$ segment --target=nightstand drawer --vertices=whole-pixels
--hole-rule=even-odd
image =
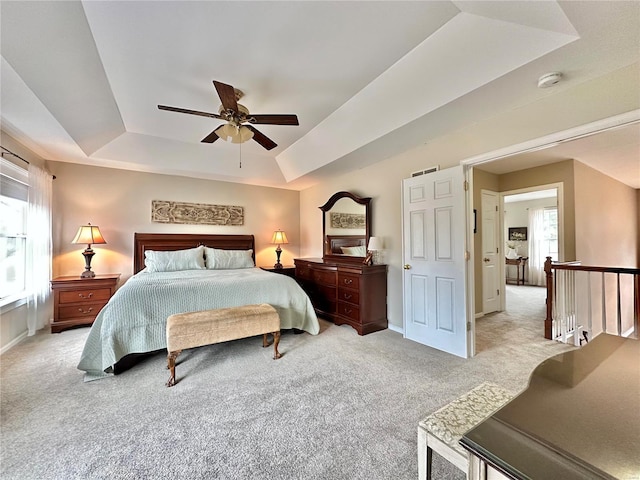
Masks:
[[[102,289],[93,289],[69,291],[60,291],[59,302],[61,304],[84,302],[95,302],[109,299],[111,295],[111,288],[104,288]]]
[[[79,305],[59,307],[58,312],[58,318],[63,319],[81,317],[86,317],[88,316],[95,317],[98,313],[104,306],[108,302],[104,301],[102,302],[96,302],[83,304]]]

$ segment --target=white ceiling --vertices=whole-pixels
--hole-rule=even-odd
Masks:
[[[341,174],[410,150],[449,132],[552,95],[561,95],[575,86],[640,61],[640,2],[468,1],[301,1],[297,2],[245,1],[99,1],[1,1],[1,121],[5,130],[45,159],[299,189],[312,184],[324,173]],[[251,140],[241,146],[222,141],[207,145],[199,142],[221,123],[215,119],[157,110],[158,104],[216,113],[220,103],[212,83],[213,79],[235,86],[246,94],[241,101],[253,113],[297,113],[301,126],[258,126],[279,146],[268,152]],[[549,90],[536,88],[537,76],[553,70],[563,70],[565,81]],[[629,166],[628,154],[638,156],[639,140],[635,146],[617,145],[618,174]],[[473,99],[471,92],[491,99],[490,107]],[[530,118],[530,122],[544,122],[545,118]]]

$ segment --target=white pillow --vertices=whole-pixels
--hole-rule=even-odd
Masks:
[[[366,247],[364,246],[354,246],[352,247],[341,247],[342,253],[351,256],[358,256],[365,257],[366,255]]]
[[[206,267],[208,269],[230,269],[253,268],[255,265],[252,256],[253,250],[228,250],[205,247]]]
[[[186,270],[205,269],[203,253],[204,246],[195,247],[197,248],[172,251],[161,251],[145,250],[145,261],[146,271],[151,272],[166,272]]]

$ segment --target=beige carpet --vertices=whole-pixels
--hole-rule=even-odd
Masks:
[[[508,287],[509,311],[477,320],[478,354],[467,361],[404,339],[390,330],[359,337],[352,328],[323,321],[319,336],[283,334],[279,349],[285,356],[274,362],[271,349],[263,349],[258,337],[184,351],[177,369],[179,383],[171,389],[163,386],[168,377],[164,354],[152,355],[116,377],[85,383],[76,367],[88,330],[83,328],[53,335],[45,333],[31,337],[0,357],[0,424],[1,428],[0,477],[4,479],[312,479],[415,479],[417,475],[416,431],[418,420],[484,381],[492,381],[516,392],[526,386],[530,372],[544,359],[570,348],[543,339],[540,314],[525,313],[526,287]],[[434,480],[465,479],[465,475],[434,454]],[[542,308],[539,299],[529,302]]]

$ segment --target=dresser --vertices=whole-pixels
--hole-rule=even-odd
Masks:
[[[387,265],[366,265],[359,263],[343,263],[316,258],[294,259],[296,279],[309,296],[318,315],[333,321],[336,325],[347,324],[351,326],[362,335],[388,328],[386,299],[387,295]]]
[[[92,278],[83,278],[79,276],[63,276],[54,278],[51,282],[51,287],[54,293],[54,317],[51,326],[52,333],[58,333],[67,329],[82,326],[90,326],[99,312],[115,292],[117,283],[121,274],[96,275]]]

